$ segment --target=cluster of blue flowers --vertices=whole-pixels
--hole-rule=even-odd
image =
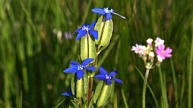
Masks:
[[[93,66],[89,64],[95,59],[93,58],[88,58],[84,60],[83,61],[81,64],[75,61],[71,61],[70,63],[70,67],[62,71],[65,73],[71,73],[76,74],[78,80],[79,80],[83,77],[85,73],[84,71],[94,71],[98,70]],[[82,27],[75,30],[75,33],[78,33],[76,40],[78,40],[82,37],[87,35],[88,34],[92,35],[97,41],[98,39],[98,31],[93,29],[96,23],[96,21],[95,21],[90,24],[91,25],[86,24],[82,25]],[[105,84],[112,84],[112,80],[119,83],[124,83],[119,79],[114,77],[118,72],[118,70],[113,71],[108,74],[108,73],[101,65],[99,70],[100,72],[100,74],[93,76],[98,79],[103,80],[107,83]],[[125,19],[125,17],[120,15],[117,13],[115,13],[113,9],[103,8],[96,8],[92,9],[92,12],[100,14],[104,16],[106,21],[112,19],[112,14],[118,15],[119,16],[124,19]],[[70,88],[68,92],[65,92],[60,95],[67,96],[73,96],[72,91]]]

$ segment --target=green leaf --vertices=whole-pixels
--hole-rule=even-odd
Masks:
[[[95,40],[95,42],[98,46],[98,50],[100,47],[106,47],[108,46],[112,36],[113,30],[113,23],[112,19],[105,21],[103,16],[101,16],[98,20],[94,28],[94,29],[98,31],[98,40]]]
[[[93,98],[94,103],[96,103],[101,93],[102,88],[103,84],[103,81],[100,81],[97,85]]]
[[[81,40],[80,52],[80,56],[82,61],[88,58],[95,58],[96,56],[96,52],[95,43],[93,37],[91,37],[88,33],[87,35],[82,37]]]
[[[75,90],[76,92],[75,88],[76,90],[75,85],[76,81],[75,80],[76,75],[74,73],[71,80],[71,87],[72,93],[75,97]]]
[[[97,106],[100,107],[106,105],[108,99],[109,99],[112,89],[112,83],[111,85],[105,84],[104,84],[99,98],[97,102]]]

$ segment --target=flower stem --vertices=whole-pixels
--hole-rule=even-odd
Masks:
[[[79,100],[79,108],[82,108],[82,101],[80,97]]]
[[[151,69],[146,69],[146,71],[144,81],[143,87],[142,100],[142,108],[145,108],[146,107],[145,103],[146,105],[146,95],[147,81],[149,73],[149,70]]]

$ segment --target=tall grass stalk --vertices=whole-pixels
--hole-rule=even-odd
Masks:
[[[174,87],[175,103],[176,103],[175,108],[178,108],[179,106],[179,98],[178,85],[176,77],[176,73],[174,67],[173,60],[172,59],[170,60],[171,68],[172,76]]]
[[[122,93],[123,100],[125,107],[125,108],[129,108],[125,94],[123,90],[121,90],[121,95]]]
[[[160,81],[161,95],[161,106],[160,104],[161,108],[169,108],[167,96],[167,92],[166,89],[167,91],[166,86],[166,80],[165,73],[161,70],[161,66],[157,68],[159,69],[158,70]]]
[[[192,36],[191,44],[190,53],[190,57],[188,65],[189,66],[188,73],[188,77],[189,75],[188,80],[188,108],[192,108],[193,104],[192,106],[192,90],[193,92],[192,88],[193,72],[192,74],[193,70],[193,19],[191,22]]]

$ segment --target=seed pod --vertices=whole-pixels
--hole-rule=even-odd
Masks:
[[[81,40],[80,52],[80,56],[82,61],[88,58],[95,58],[96,56],[96,52],[95,43],[93,37],[91,37],[88,33],[87,35],[82,37]]]
[[[106,47],[108,46],[110,41],[112,37],[113,27],[113,23],[112,19],[108,20],[105,21],[105,20],[104,16],[101,16],[98,20],[94,28],[94,29],[98,31],[98,40],[95,40],[95,44],[99,45],[98,46],[98,48],[102,47]]]

